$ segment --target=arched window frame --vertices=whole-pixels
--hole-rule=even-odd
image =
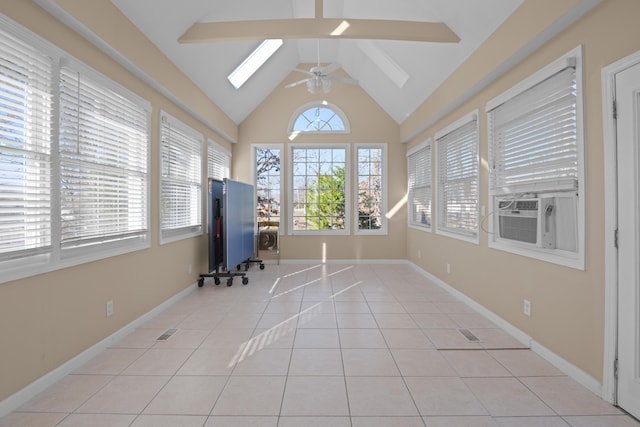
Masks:
[[[333,104],[323,101],[314,101],[305,104],[298,108],[291,117],[288,126],[288,133],[291,134],[297,133],[312,134],[349,134],[351,133],[349,120],[344,112],[340,108]],[[340,119],[343,122],[344,130],[331,130],[309,131],[298,131],[294,130],[294,126],[298,118],[304,113],[313,108],[324,108],[333,111]]]

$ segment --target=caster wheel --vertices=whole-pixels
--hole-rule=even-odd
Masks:
[[[232,286],[233,282],[233,279],[231,278],[230,277],[227,281],[227,285],[228,287]]]
[[[204,278],[200,278],[198,281],[198,287],[203,287],[204,283]]]
[[[214,280],[215,285],[220,285],[221,282],[219,278],[217,276]]]
[[[242,282],[243,285],[247,285],[249,281],[250,280],[246,277],[243,277]]]
[[[259,270],[264,270],[265,266],[265,265],[261,263],[259,268],[261,269]]]

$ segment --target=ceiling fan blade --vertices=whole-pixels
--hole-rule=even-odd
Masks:
[[[307,82],[308,81],[312,79],[310,78],[306,78],[290,84],[286,85],[285,88],[291,88]]]
[[[295,71],[303,73],[312,76],[316,76],[313,73],[308,70],[298,69],[300,68],[296,68],[292,71]]]
[[[358,80],[352,78],[340,76],[328,75],[330,76],[327,76],[328,79],[334,81],[341,83],[356,85],[358,84]]]
[[[330,74],[339,69],[342,66],[338,63],[333,63],[331,64],[321,68],[321,72],[326,75]]]

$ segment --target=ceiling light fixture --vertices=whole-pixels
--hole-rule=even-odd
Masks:
[[[228,79],[235,89],[237,90],[263,65],[283,44],[283,39],[266,39],[228,76]]]

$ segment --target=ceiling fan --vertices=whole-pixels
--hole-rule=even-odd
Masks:
[[[355,85],[359,82],[352,78],[342,76],[338,76],[331,74],[340,68],[340,64],[336,63],[331,64],[324,67],[320,65],[319,42],[318,43],[318,61],[317,66],[312,67],[309,71],[297,68],[293,70],[309,75],[309,77],[287,85],[284,88],[291,88],[306,83],[308,91],[313,94],[321,90],[326,94],[331,90],[332,81]]]

